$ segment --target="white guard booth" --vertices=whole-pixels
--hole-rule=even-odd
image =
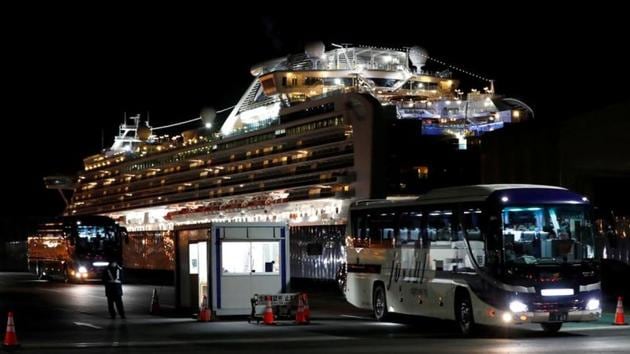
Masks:
[[[255,294],[275,294],[285,292],[290,278],[289,261],[289,236],[287,224],[281,223],[212,223],[209,235],[207,252],[199,252],[200,259],[199,266],[203,268],[203,258],[207,259],[207,272],[199,269],[199,283],[200,299],[204,296],[211,300],[211,309],[218,315],[248,315],[251,311],[250,299]]]

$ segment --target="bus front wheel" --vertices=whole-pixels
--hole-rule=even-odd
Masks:
[[[387,307],[386,295],[385,290],[382,284],[377,284],[374,289],[373,294],[373,312],[375,317],[377,321],[382,321],[386,319],[388,314]]]
[[[550,334],[556,333],[561,329],[562,325],[562,323],[560,322],[552,322],[548,323],[541,323],[541,326],[544,332]]]
[[[474,331],[475,327],[472,304],[468,292],[464,291],[460,291],[457,295],[456,300],[455,315],[457,324],[461,333],[464,335],[471,335]]]

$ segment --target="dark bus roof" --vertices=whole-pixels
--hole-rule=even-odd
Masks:
[[[567,190],[566,188],[544,185],[520,184],[488,184],[486,185],[478,185],[462,186],[443,188],[433,190],[424,195],[411,197],[401,200],[374,199],[370,200],[360,200],[352,203],[351,208],[356,209],[379,207],[389,207],[411,205],[423,205],[468,202],[482,202],[489,199],[507,197],[506,204],[556,203],[581,204],[586,204],[587,200],[583,196]]]

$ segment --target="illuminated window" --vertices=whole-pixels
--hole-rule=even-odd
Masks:
[[[224,254],[230,257],[222,257],[222,273],[274,273],[279,272],[279,243],[277,242],[224,242],[222,245]]]
[[[198,261],[199,261],[198,252],[198,244],[196,243],[192,243],[194,244],[189,244],[189,274],[198,274],[199,270],[199,266]]]

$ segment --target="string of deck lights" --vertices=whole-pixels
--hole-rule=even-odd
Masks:
[[[489,82],[490,82],[494,81],[490,79],[471,72],[452,65],[438,59],[429,56],[423,53],[418,53],[422,56],[429,60],[431,60],[440,64],[448,67],[455,70],[476,78],[482,80]]]
[[[163,126],[157,127],[153,127],[152,130],[156,130],[169,128],[189,123],[199,120],[201,120],[204,118],[201,116],[185,121],[175,123]],[[235,107],[237,105],[232,105],[232,106],[219,110],[215,112],[217,114],[222,113],[231,109]]]
[[[447,63],[443,61],[429,56],[423,53],[418,53],[427,59],[450,68],[476,78],[482,80],[489,82],[492,82],[493,80],[488,78],[455,66]],[[409,49],[407,48],[402,49],[398,48],[382,47],[375,46],[359,45],[356,47],[365,48],[370,48],[383,50],[400,51],[404,51]]]

